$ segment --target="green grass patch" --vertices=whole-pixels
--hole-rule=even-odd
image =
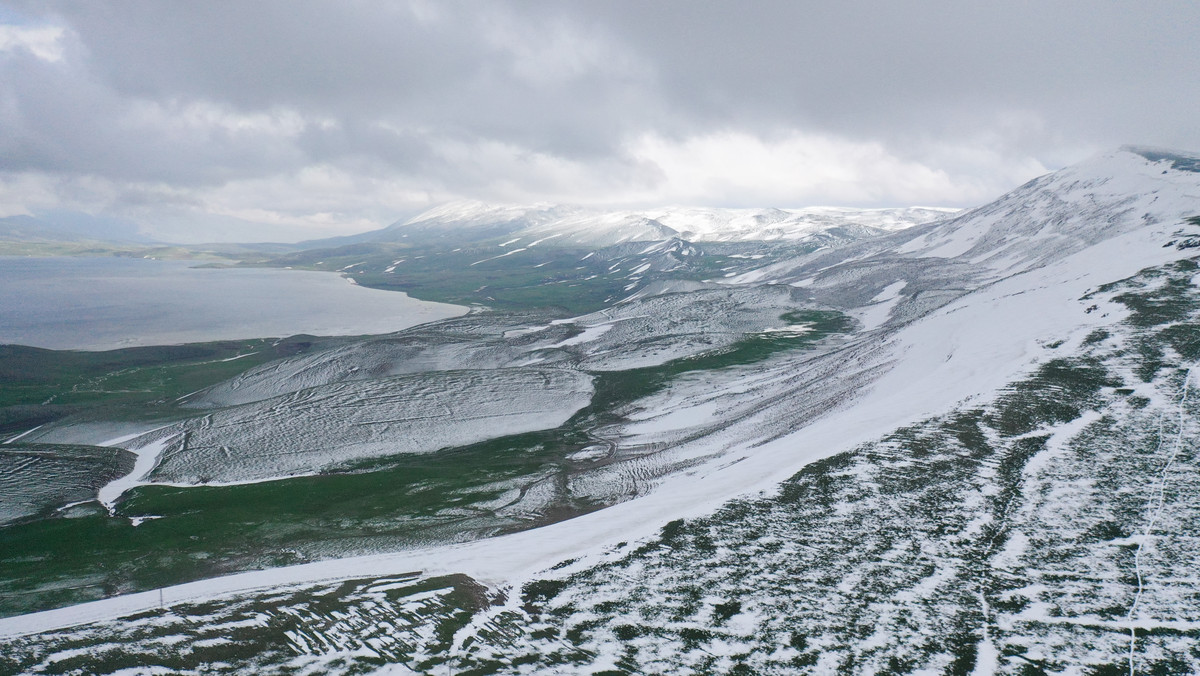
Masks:
[[[1031,377],[1008,388],[1008,392],[997,400],[995,412],[988,415],[988,423],[1005,436],[1016,436],[1030,432],[1045,424],[1059,424],[1078,418],[1085,408],[1095,404],[1101,388],[1122,386],[1096,359],[1054,359],[1043,364]]]
[[[617,406],[652,394],[666,387],[673,379],[687,373],[754,364],[786,351],[808,348],[818,341],[831,335],[849,332],[853,327],[853,319],[836,311],[804,310],[786,313],[780,318],[794,325],[807,325],[810,329],[807,333],[793,334],[781,332],[750,334],[729,346],[697,355],[674,360],[662,365],[615,372],[594,372],[596,392],[591,405],[582,414],[611,410]]]
[[[431,530],[453,528],[458,535],[469,535],[470,521],[488,515],[472,505],[500,497],[504,489],[494,487],[495,482],[537,474],[565,454],[547,432],[500,439],[430,455],[401,456],[382,466],[363,466],[346,473],[297,478],[238,486],[185,488],[145,486],[134,489],[118,507],[118,519],[99,514],[85,517],[47,519],[0,529],[0,614],[10,615],[241,570],[284,565],[345,553],[359,553],[383,546],[396,547],[432,538]],[[128,516],[159,516],[134,528]],[[475,522],[475,528],[486,528],[487,521]],[[492,518],[492,529],[504,520]]]
[[[623,288],[628,285],[629,265],[609,271],[612,261],[595,255],[585,259],[594,250],[585,248],[538,247],[501,257],[505,249],[476,243],[462,246],[456,251],[440,246],[411,247],[400,244],[371,244],[297,253],[276,259],[270,264],[333,271],[359,263],[348,272],[359,285],[377,289],[402,291],[417,299],[463,305],[482,305],[501,310],[552,308],[562,312],[581,314],[597,310],[628,294]]]
[[[275,359],[308,351],[322,339],[297,336],[281,341],[264,339],[167,346],[140,347],[98,352],[50,350],[16,345],[0,345],[0,434],[18,432],[48,421],[84,411],[100,411],[108,419],[140,419],[178,413],[178,400],[186,395],[228,379],[250,368]]]
[[[1129,292],[1117,295],[1112,299],[1127,306],[1132,311],[1128,321],[1136,327],[1147,327],[1185,320],[1198,309],[1197,299],[1189,292],[1191,287],[1189,279],[1171,278],[1160,287],[1142,292]]]
[[[373,288],[402,291],[417,299],[466,305],[481,305],[500,310],[554,309],[568,314],[582,314],[598,310],[628,296],[654,280],[700,280],[723,277],[731,270],[747,270],[784,257],[800,255],[819,248],[817,244],[707,243],[703,246],[689,245],[694,253],[686,256],[661,251],[642,253],[650,242],[637,242],[601,248],[547,243],[521,251],[521,243],[502,248],[498,246],[508,235],[485,241],[428,240],[428,233],[414,233],[412,243],[368,243],[292,253],[275,258],[265,264],[329,271],[344,271],[360,285]],[[654,263],[654,268],[633,275],[646,262]],[[762,258],[746,259],[748,251]]]

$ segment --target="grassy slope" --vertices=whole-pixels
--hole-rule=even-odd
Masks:
[[[457,250],[396,244],[358,245],[326,250],[307,251],[275,258],[268,264],[334,272],[353,265],[346,273],[362,286],[402,291],[422,300],[514,310],[537,308],[557,308],[575,315],[595,311],[634,292],[628,289],[630,272],[654,256],[637,254],[641,243],[629,250],[618,246],[600,249],[543,245],[498,258],[505,250],[495,246],[498,241],[465,245]],[[795,256],[812,249],[816,245],[705,244],[706,255],[674,258],[680,266],[668,272],[649,271],[640,276],[643,283],[656,279],[684,279],[697,280],[722,277],[730,266],[741,268],[766,264],[768,259],[749,260],[730,256],[746,251],[767,251],[769,256]]]
[[[137,419],[161,417],[179,413],[175,403],[181,397],[227,379],[252,367],[280,357],[307,351],[321,340],[299,336],[281,341],[267,340],[227,341],[199,344],[129,348],[104,352],[60,351],[13,345],[0,345],[0,436],[17,434],[40,424],[70,415],[101,415],[109,419]]]
[[[528,527],[540,522],[516,520],[473,507],[496,499],[511,486],[504,480],[531,481],[576,469],[564,456],[591,443],[586,431],[621,405],[657,391],[682,373],[755,363],[783,350],[803,349],[826,336],[848,330],[852,322],[838,313],[813,311],[788,315],[788,321],[811,324],[814,330],[800,335],[753,335],[728,348],[650,368],[595,374],[597,391],[593,402],[559,429],[504,438],[429,455],[407,456],[350,467],[341,473],[240,486],[179,488],[152,486],[136,488],[119,507],[120,516],[159,516],[136,527],[126,518],[111,518],[97,509],[81,508],[74,516],[26,523],[0,531],[0,614],[11,614],[52,607],[234,571],[277,565],[434,539],[483,535],[496,530]],[[568,500],[549,509],[544,519],[561,518],[597,507]]]

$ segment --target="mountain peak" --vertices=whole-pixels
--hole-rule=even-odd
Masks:
[[[1193,172],[1200,172],[1200,154],[1186,152],[1156,147],[1128,145],[1120,147],[1120,151],[1136,154],[1154,163],[1169,162],[1172,169]]]
[[[462,199],[442,204],[427,210],[403,222],[393,226],[438,222],[468,225],[476,223],[493,223],[528,218],[537,215],[578,211],[578,208],[543,202],[524,205],[509,203],[492,203],[470,199]]]

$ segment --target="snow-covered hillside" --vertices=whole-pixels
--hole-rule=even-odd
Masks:
[[[734,280],[740,282],[768,280],[821,287],[823,278],[836,286],[848,267],[860,267],[863,261],[885,258],[935,270],[940,277],[954,268],[979,280],[994,280],[1049,263],[1106,240],[1157,226],[1181,232],[1187,218],[1195,215],[1198,192],[1194,171],[1175,169],[1173,159],[1150,160],[1146,156],[1160,157],[1147,149],[1127,148],[1107,153],[1034,180],[988,204],[937,223],[908,229],[888,237],[849,245],[834,252],[822,252],[774,266]]]
[[[391,664],[420,673],[484,671],[495,673],[1200,673],[1200,523],[1196,365],[1200,360],[1200,161],[1192,155],[1126,147],[1033,181],[991,203],[956,216],[758,267],[714,283],[658,284],[599,312],[568,319],[472,315],[398,336],[393,342],[352,346],[261,367],[197,397],[196,405],[233,407],[188,422],[218,450],[238,445],[236,426],[292,425],[290,402],[404,382],[429,379],[464,356],[477,380],[490,372],[560,369],[588,374],[592,403],[553,437],[537,437],[539,453],[558,443],[565,455],[544,463],[514,499],[534,522],[564,503],[601,507],[560,522],[494,537],[235,575],[165,589],[166,610],[154,591],[0,621],[0,650],[15,670],[57,674],[72,663],[106,674],[133,663],[221,672],[309,670],[346,674]],[[665,211],[617,218],[608,233],[654,229],[766,233],[801,216],[770,211],[705,214]],[[520,223],[524,247],[554,232],[584,232],[587,217],[550,208],[515,210],[458,205],[395,230],[441,222]],[[230,639],[204,628],[212,624],[247,628]],[[456,513],[496,508],[455,502]],[[53,425],[30,437],[53,442]]]
[[[469,234],[477,239],[504,235],[512,238],[511,246],[535,246],[542,243],[606,246],[627,242],[656,241],[675,237],[694,242],[801,240],[832,231],[846,239],[869,236],[944,219],[956,210],[919,207],[883,209],[858,209],[834,207],[814,207],[802,209],[737,209],[670,207],[640,211],[610,211],[563,205],[539,204],[526,206],[489,204],[471,201],[461,201],[439,206],[385,229],[360,236],[364,241],[386,241],[411,235],[456,231],[458,235]]]
[[[958,210],[923,207],[876,209],[858,209],[838,207],[810,207],[802,209],[729,209],[669,208],[646,211],[645,215],[679,232],[682,238],[697,241],[786,240],[802,239],[819,232],[837,229],[848,229],[874,233],[899,230],[948,218]]]

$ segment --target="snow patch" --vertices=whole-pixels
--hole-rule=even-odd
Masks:
[[[613,328],[613,322],[587,327],[582,333],[554,344],[549,347],[558,348],[572,346],[594,341]]]
[[[98,500],[108,511],[110,515],[114,515],[116,501],[128,490],[142,483],[156,465],[163,451],[177,439],[179,435],[171,435],[156,439],[144,445],[128,449],[137,456],[133,470],[125,476],[110,482],[101,488],[98,493]]]

